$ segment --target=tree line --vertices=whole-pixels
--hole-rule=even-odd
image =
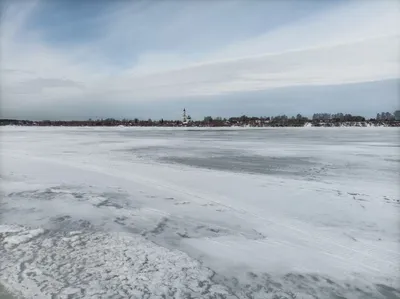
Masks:
[[[339,113],[334,114],[326,113],[314,113],[311,119],[300,114],[293,116],[282,115],[257,117],[244,115],[227,118],[207,116],[200,120],[190,120],[184,123],[180,120],[166,120],[162,119],[156,120],[149,119],[145,120],[141,120],[137,118],[131,119],[124,119],[120,120],[112,118],[100,119],[93,120],[91,119],[79,121],[80,120],[62,121],[43,120],[39,121],[26,120],[6,119],[0,119],[0,125],[42,126],[166,126],[170,127],[183,126],[208,126],[212,127],[225,126],[304,126],[307,122],[317,126],[322,123],[333,124],[363,122],[382,123],[382,122],[399,125],[400,119],[400,110],[393,113],[386,112],[378,113],[376,118],[367,119],[363,116]]]

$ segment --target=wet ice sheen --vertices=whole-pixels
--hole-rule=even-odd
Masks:
[[[399,230],[398,221],[400,201],[397,183],[399,175],[399,130],[387,128],[323,128],[243,130],[179,130],[116,128],[34,128],[2,127],[0,206],[0,283],[14,294],[29,298],[399,298]]]

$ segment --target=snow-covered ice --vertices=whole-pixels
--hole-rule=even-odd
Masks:
[[[400,294],[400,195],[398,183],[400,172],[400,130],[395,128],[321,128],[213,129],[75,128],[2,127],[1,131],[0,222],[0,283],[17,296],[25,298],[398,298]]]

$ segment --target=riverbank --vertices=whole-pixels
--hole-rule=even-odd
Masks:
[[[345,123],[329,122],[307,122],[303,124],[268,123],[264,124],[233,124],[219,125],[195,124],[162,125],[158,124],[146,125],[116,124],[96,124],[96,125],[84,123],[64,124],[16,124],[0,125],[1,126],[28,127],[125,127],[148,128],[206,128],[246,128],[276,128],[283,127],[287,128],[316,127],[338,128],[343,127],[343,128],[350,127],[366,127],[377,128],[400,127],[400,121],[398,122],[383,123],[363,122],[349,122]]]
[[[400,127],[400,120],[386,120],[366,119],[362,117],[354,117],[351,119],[338,120],[340,119],[309,119],[305,117],[297,119],[287,118],[259,118],[255,117],[249,118],[244,118],[240,118],[218,119],[184,122],[177,120],[137,120],[139,119],[129,120],[104,119],[96,120],[78,120],[58,121],[42,120],[38,121],[28,120],[4,119],[0,119],[0,126],[7,126],[11,125],[16,126],[63,127],[152,127],[203,127],[207,128],[214,127]]]

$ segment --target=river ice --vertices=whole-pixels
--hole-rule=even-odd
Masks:
[[[1,131],[0,164],[0,283],[13,295],[28,298],[400,298],[400,192],[398,182],[400,174],[400,130],[395,128],[300,128],[224,129],[74,128],[2,127]]]

